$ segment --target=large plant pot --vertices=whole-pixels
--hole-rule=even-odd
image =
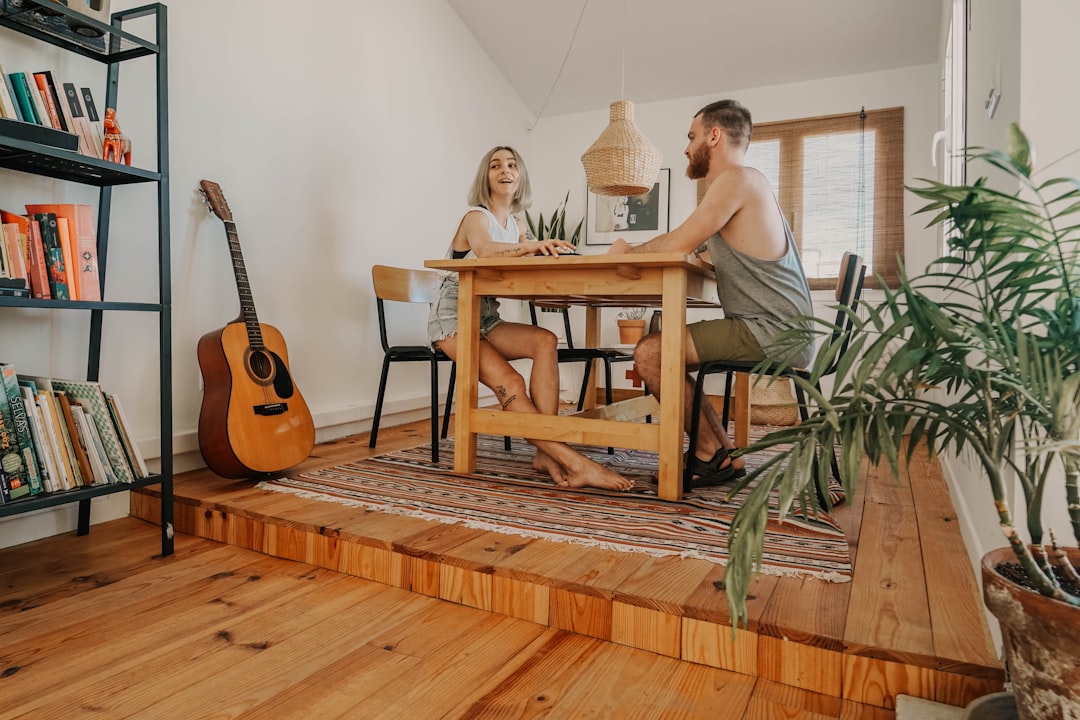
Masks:
[[[1004,640],[1006,657],[1015,695],[1019,720],[1080,720],[1080,621],[1080,608],[1042,595],[1018,585],[998,572],[997,566],[1016,562],[1016,556],[1009,547],[989,551],[981,560],[985,604],[1000,623]],[[1070,562],[1075,566],[1080,564],[1080,549],[1068,548]]]

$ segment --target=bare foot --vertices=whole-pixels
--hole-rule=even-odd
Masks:
[[[573,488],[590,487],[620,491],[626,491],[632,488],[633,482],[621,476],[604,466],[582,457],[581,462],[576,464],[576,467],[568,468],[567,487]]]
[[[561,487],[569,487],[566,471],[554,458],[539,450],[537,451],[532,464],[534,470],[550,475],[555,484]]]

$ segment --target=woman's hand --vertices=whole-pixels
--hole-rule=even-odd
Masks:
[[[571,244],[563,240],[552,239],[540,240],[529,241],[526,245],[532,248],[531,253],[548,256],[552,256],[576,252],[576,248]]]

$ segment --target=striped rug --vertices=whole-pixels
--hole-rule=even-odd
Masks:
[[[726,564],[728,531],[740,497],[725,501],[726,488],[699,488],[677,503],[658,499],[652,479],[658,463],[655,453],[622,449],[609,456],[604,448],[576,446],[578,450],[635,482],[629,493],[587,489],[565,490],[556,488],[547,476],[532,470],[533,447],[515,438],[508,453],[501,437],[479,436],[476,474],[468,476],[453,475],[453,440],[442,441],[439,464],[432,465],[427,445],[289,477],[259,482],[259,488],[391,513],[508,534],[660,556],[675,555]],[[825,514],[812,518],[790,516],[781,523],[774,516],[767,527],[762,572],[777,575],[808,575],[836,582],[849,581],[852,568],[844,532]]]

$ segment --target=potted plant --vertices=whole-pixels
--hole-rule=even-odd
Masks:
[[[850,498],[863,456],[898,475],[900,456],[946,449],[973,454],[995,502],[995,516],[983,520],[1001,525],[1009,546],[986,554],[982,562],[985,603],[1001,622],[1008,665],[1022,720],[1077,717],[1080,712],[1080,600],[1079,551],[1080,526],[1080,182],[1069,178],[1035,181],[1027,137],[1013,124],[1008,154],[981,148],[968,149],[968,159],[989,163],[1017,181],[1020,190],[1014,194],[991,189],[984,179],[955,187],[929,181],[908,189],[929,203],[919,212],[934,213],[930,225],[947,225],[949,251],[921,275],[906,276],[875,306],[864,301],[850,333],[851,346],[826,395],[814,387],[842,344],[820,346],[809,381],[794,379],[815,399],[808,422],[772,433],[747,449],[748,453],[787,443],[793,448],[745,476],[739,487],[757,483],[734,518],[725,585],[734,618],[745,618],[745,598],[754,563],[760,558],[770,492],[779,491],[781,513],[814,511],[815,486],[827,487],[832,447],[839,442],[841,479]],[[1063,543],[1068,527],[1053,528],[1057,535],[1043,532],[1043,497],[1056,483],[1064,489],[1073,538]],[[1026,533],[1015,527],[1008,488],[1012,478],[1020,485],[1026,509]],[[788,342],[805,341],[810,330],[788,332]]]
[[[635,345],[644,335],[645,322],[644,317],[646,310],[644,307],[632,307],[621,310],[617,316],[617,323],[619,328],[620,338],[620,343],[627,345]]]
[[[580,240],[584,219],[579,222],[571,234],[567,238],[566,221],[566,207],[569,197],[569,190],[564,199],[559,204],[546,223],[542,212],[535,221],[526,209],[526,219],[529,229],[536,239],[557,239],[564,240],[577,248]]]

